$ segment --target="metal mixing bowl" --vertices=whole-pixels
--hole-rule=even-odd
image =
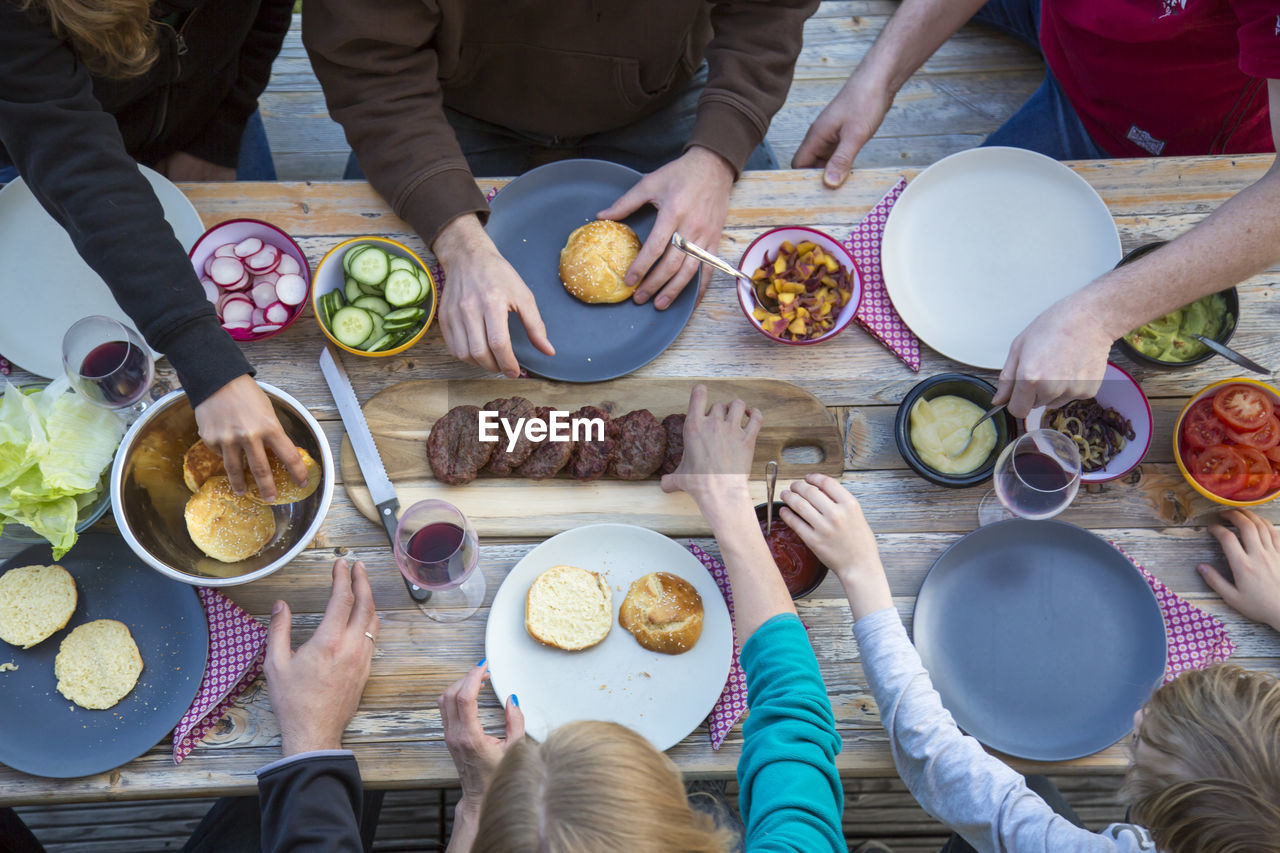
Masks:
[[[297,400],[273,386],[260,382],[288,436],[322,465],[321,485],[307,500],[275,507],[276,533],[258,554],[237,563],[224,563],[208,557],[196,548],[188,534],[183,511],[191,494],[183,480],[183,459],[186,451],[198,438],[195,415],[184,392],[178,390],[166,395],[148,407],[124,436],[112,469],[110,488],[112,509],[121,534],[139,557],[164,575],[195,586],[236,586],[271,574],[289,562],[315,537],[330,505],[334,488],[334,468],[329,446],[317,421]]]

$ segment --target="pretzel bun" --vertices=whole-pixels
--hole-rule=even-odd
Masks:
[[[666,572],[655,572],[643,576],[633,583],[622,603],[619,614],[619,624],[633,635],[643,648],[666,654],[681,654],[693,648],[701,634],[703,618],[703,605],[700,595],[690,583],[682,578]]]
[[[630,298],[636,288],[625,285],[625,273],[640,251],[641,241],[630,227],[616,221],[598,220],[582,226],[572,232],[560,255],[559,275],[567,291],[579,300],[589,303],[618,303]]]

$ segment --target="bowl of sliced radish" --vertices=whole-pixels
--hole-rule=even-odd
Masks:
[[[396,241],[381,237],[364,237],[344,241],[329,251],[317,266],[312,285],[312,306],[316,319],[327,338],[344,350],[353,354],[377,357],[395,355],[409,348],[423,337],[436,314],[437,288],[431,272],[412,250]]]
[[[280,229],[266,222],[250,219],[233,219],[218,224],[206,231],[191,249],[190,257],[209,301],[214,304],[220,323],[234,339],[246,341],[261,340],[278,333],[295,321],[307,302],[310,286],[310,269],[305,256],[293,239]]]

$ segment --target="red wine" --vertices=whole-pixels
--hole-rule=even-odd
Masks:
[[[1064,509],[1074,497],[1076,489],[1071,488],[1072,477],[1059,460],[1042,452],[1033,449],[1015,453],[1007,464],[998,466],[995,487],[1001,501],[1013,514],[1027,518],[1049,518]]]
[[[405,561],[405,569],[415,576],[417,585],[426,587],[446,585],[464,576],[472,560],[471,544],[461,527],[447,522],[436,522],[425,526],[414,533],[407,543],[406,549],[409,560]]]
[[[1045,453],[1033,450],[1014,454],[1012,461],[1014,470],[1019,478],[1033,489],[1043,492],[1055,492],[1067,486],[1071,478],[1060,462]]]
[[[145,393],[150,383],[151,361],[148,354],[130,341],[110,341],[97,346],[86,355],[79,369],[81,379],[79,386],[81,392],[104,405],[113,406],[132,405]]]

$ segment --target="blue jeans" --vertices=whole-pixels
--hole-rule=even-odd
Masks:
[[[1045,80],[1022,107],[983,142],[983,146],[1009,146],[1032,150],[1060,160],[1105,158],[1109,156],[1093,141],[1050,70],[1046,69]],[[989,25],[1024,42],[1039,51],[1040,0],[989,0],[972,21]]]
[[[560,137],[528,133],[504,127],[466,115],[446,107],[445,112],[474,177],[483,178],[515,176],[550,160],[583,157],[620,163],[643,173],[651,172],[681,155],[692,131],[696,116],[698,99],[706,83],[707,70],[705,62],[693,76],[686,87],[667,104],[655,112],[621,128],[579,137]],[[744,167],[749,170],[777,169],[777,162],[767,142],[761,142]],[[353,153],[349,156],[344,176],[347,180],[364,180],[365,176]]]
[[[262,119],[259,112],[255,111],[249,118],[242,136],[236,179],[240,181],[275,181],[276,177],[273,159]],[[18,177],[17,167],[11,166],[0,166],[0,185],[6,184]]]

